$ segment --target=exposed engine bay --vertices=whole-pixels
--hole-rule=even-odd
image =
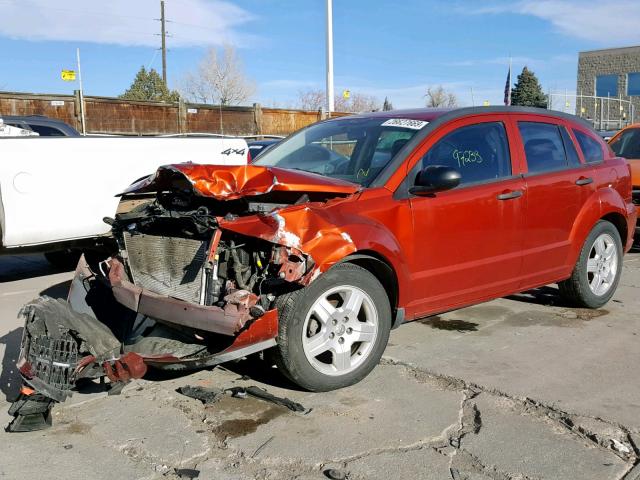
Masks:
[[[287,205],[310,202],[309,195],[295,192],[281,192],[265,195],[261,202],[242,199],[227,202],[199,197],[189,192],[161,192],[151,203],[137,207],[128,213],[118,214],[114,220],[108,219],[118,244],[119,256],[133,283],[157,293],[202,305],[223,307],[227,296],[241,291],[252,299],[247,303],[252,318],[258,317],[271,308],[276,295],[284,288],[292,288],[291,283],[302,278],[313,265],[313,260],[300,250],[221,230],[218,219],[232,220],[236,217],[254,214],[267,214]]]
[[[25,385],[10,411],[15,418],[8,431],[37,430],[51,424],[50,406],[66,399],[81,379],[109,378],[111,393],[117,393],[131,378],[141,378],[149,367],[178,370],[207,367],[242,357],[275,346],[278,333],[277,297],[307,285],[319,272],[311,255],[300,249],[300,236],[282,227],[284,222],[279,213],[284,207],[322,203],[348,194],[344,186],[335,187],[346,191],[299,191],[280,188],[274,175],[270,186],[253,187],[251,194],[242,195],[238,183],[227,193],[203,195],[185,173],[165,167],[122,196],[121,205],[132,204],[133,208],[121,208],[114,218],[104,218],[112,229],[115,247],[109,258],[91,263],[81,257],[66,301],[41,297],[23,307],[25,327],[18,366]],[[243,220],[255,221],[264,233],[254,236],[235,232],[228,226]],[[266,168],[250,171],[249,179],[265,175]]]

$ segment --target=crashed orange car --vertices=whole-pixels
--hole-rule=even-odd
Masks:
[[[636,123],[622,129],[609,140],[609,144],[611,148],[617,156],[625,158],[628,162],[631,169],[632,179],[632,192],[634,204],[640,207],[640,124]],[[640,227],[636,226],[636,234],[640,233]]]
[[[610,299],[619,283],[623,255],[631,246],[636,219],[628,164],[611,152],[590,126],[574,116],[539,109],[488,107],[451,110],[428,109],[369,113],[321,122],[295,133],[246,166],[183,164],[166,166],[123,191],[119,213],[107,219],[117,245],[109,258],[94,262],[81,259],[67,301],[42,297],[24,307],[25,332],[18,366],[26,385],[22,396],[12,407],[14,431],[46,423],[51,402],[64,400],[81,378],[108,377],[113,390],[153,368],[184,370],[211,366],[266,350],[282,372],[301,387],[314,391],[332,390],[358,382],[376,366],[386,346],[391,329],[405,322],[551,283],[559,283],[561,293],[576,305],[597,309]]]

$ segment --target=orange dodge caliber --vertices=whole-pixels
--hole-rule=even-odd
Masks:
[[[620,131],[609,140],[609,144],[611,148],[616,155],[627,159],[631,169],[632,175],[632,192],[634,204],[640,209],[640,123],[636,123],[625,128]],[[640,233],[640,227],[636,226],[636,234]]]
[[[122,195],[121,212],[108,221],[118,245],[109,259],[93,265],[81,258],[67,302],[43,297],[24,307],[25,334],[19,366],[28,390],[53,401],[63,401],[78,378],[107,376],[114,385],[145,374],[147,366],[174,370],[210,366],[267,349],[282,372],[302,387],[316,392],[336,389],[358,382],[376,366],[386,346],[391,329],[405,322],[552,283],[575,305],[596,309],[612,298],[621,277],[623,254],[631,248],[636,218],[629,165],[611,151],[590,126],[575,117],[535,108],[483,107],[451,110],[428,109],[371,113],[319,122],[292,135],[259,157],[253,165],[222,166],[187,163],[161,167],[155,174],[130,186]],[[57,357],[49,362],[40,347],[55,336]],[[50,364],[64,371],[52,381]]]

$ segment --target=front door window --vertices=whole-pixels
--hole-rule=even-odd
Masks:
[[[508,141],[504,125],[500,122],[488,122],[462,127],[446,135],[433,146],[422,159],[422,168],[434,165],[439,165],[456,168],[461,174],[461,185],[475,184],[511,176],[511,164]]]

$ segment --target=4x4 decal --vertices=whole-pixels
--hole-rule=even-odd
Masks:
[[[243,155],[245,154],[245,150],[244,148],[240,149],[237,149],[229,148],[221,152],[222,155],[227,155],[227,156],[232,154]]]

